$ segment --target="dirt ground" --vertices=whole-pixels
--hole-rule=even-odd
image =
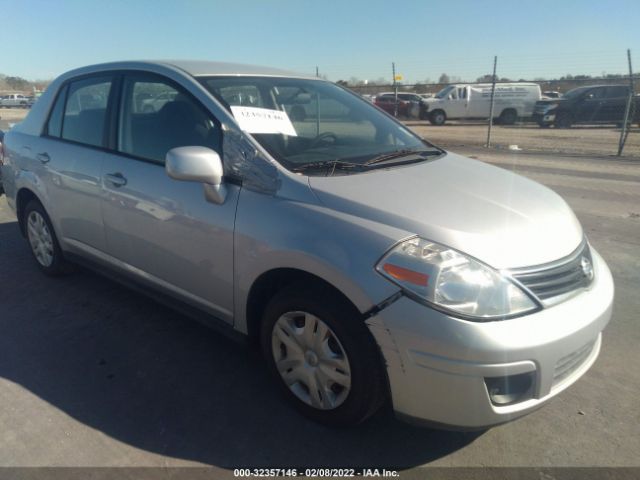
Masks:
[[[621,129],[610,125],[595,126],[591,125],[578,125],[568,129],[542,128],[532,123],[522,123],[511,126],[494,125],[492,132],[492,147],[499,149],[508,149],[512,144],[525,151],[538,152],[598,155],[603,156],[616,155]],[[449,148],[471,146],[483,146],[487,140],[487,122],[448,122],[442,126],[433,126],[427,121],[405,121],[406,125],[431,142]],[[624,157],[640,157],[640,128],[633,126],[629,133],[623,153]]]

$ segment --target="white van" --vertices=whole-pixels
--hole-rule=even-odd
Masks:
[[[428,118],[433,125],[443,125],[447,119],[456,119],[489,118],[490,112],[492,83],[485,84],[460,84],[450,85],[442,89],[432,98],[423,99],[428,107]],[[519,118],[532,116],[535,103],[541,99],[541,90],[539,84],[529,83],[501,83],[495,85],[494,102],[494,116],[503,124],[513,124]]]

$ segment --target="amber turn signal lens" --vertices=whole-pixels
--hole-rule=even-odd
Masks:
[[[383,265],[383,270],[387,273],[392,277],[400,281],[408,282],[416,285],[423,286],[427,286],[429,277],[427,274],[420,273],[412,270],[388,263]]]

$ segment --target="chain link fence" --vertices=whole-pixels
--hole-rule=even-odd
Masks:
[[[393,65],[392,81],[362,81],[354,78],[338,82],[376,104],[391,114],[397,114],[407,125],[432,142],[449,148],[459,146],[489,146],[517,151],[521,150],[606,156],[621,155],[640,159],[640,74],[633,74],[630,51],[627,51],[629,72],[596,76],[581,75],[565,75],[557,79],[542,79],[533,75],[530,81],[524,75],[515,81],[500,76],[500,59],[497,58],[497,73],[486,75],[470,83],[442,74],[439,82],[400,83],[396,75],[397,65]],[[541,96],[539,103],[532,101],[524,115],[519,111],[516,121],[502,122],[509,102],[497,94],[508,87],[514,89],[532,84],[539,87]],[[489,109],[480,116],[469,108],[481,90],[486,99],[491,98],[493,118],[489,118]],[[419,103],[419,108],[397,108],[405,102]],[[444,105],[448,99],[459,110],[448,112]],[[457,99],[448,98],[447,88],[455,94],[455,88],[460,88]],[[433,119],[438,109],[443,111],[445,120],[439,125],[441,118]],[[531,66],[522,68],[524,74],[533,71]],[[384,97],[393,107],[384,104]]]

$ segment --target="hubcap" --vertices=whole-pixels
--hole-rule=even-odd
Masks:
[[[27,228],[28,238],[34,255],[39,263],[45,267],[49,267],[53,262],[54,249],[52,236],[42,215],[36,211],[31,211],[28,217]]]
[[[272,352],[278,372],[285,383],[294,395],[306,404],[318,409],[325,410],[335,409],[345,401],[351,388],[351,375],[349,361],[345,351],[333,330],[319,318],[307,312],[295,311],[283,314],[275,323],[272,334]]]

